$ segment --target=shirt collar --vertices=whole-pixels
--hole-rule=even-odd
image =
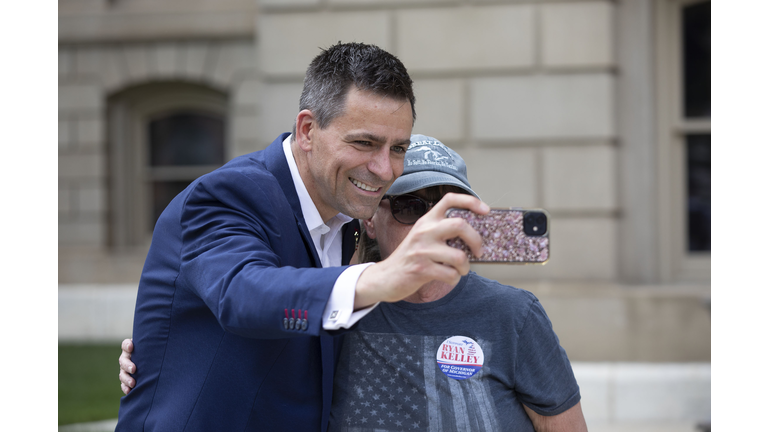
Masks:
[[[288,163],[293,182],[300,202],[301,208],[307,228],[310,232],[317,231],[321,234],[326,234],[330,229],[324,222],[309,194],[303,181],[299,173],[297,165],[291,150],[291,141],[292,135],[289,135],[283,142],[283,150]],[[342,225],[352,220],[352,218],[339,212],[336,216],[329,221],[329,225]],[[339,221],[334,223],[334,219]]]

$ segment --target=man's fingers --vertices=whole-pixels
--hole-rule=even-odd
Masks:
[[[458,237],[464,241],[476,257],[480,257],[481,254],[482,238],[478,232],[464,220],[460,218],[448,218],[439,221],[430,227],[435,236],[443,243],[448,240]]]
[[[469,260],[464,252],[460,249],[451,247],[446,244],[440,244],[430,253],[431,259],[437,266],[432,269],[439,276],[434,278],[449,283],[451,278],[459,278],[469,272],[470,268]],[[455,274],[449,274],[448,271],[453,271]]]
[[[472,195],[452,193],[448,193],[433,207],[432,211],[444,217],[446,211],[451,208],[459,208],[466,209],[478,214],[486,214],[490,211],[490,207],[488,205]]]
[[[469,265],[466,266],[466,271],[451,265],[438,263],[436,267],[433,272],[434,277],[433,280],[438,280],[450,285],[456,285],[459,281],[462,276],[466,274],[469,270]],[[466,256],[464,256],[464,260],[466,263]]]
[[[126,372],[122,370],[121,370],[119,374],[119,379],[121,383],[121,385],[125,385],[129,388],[134,388],[135,386],[135,381],[131,376],[131,375]]]
[[[132,339],[125,339],[122,343],[121,345],[121,349],[126,352],[131,353],[133,350],[133,346]]]
[[[119,358],[119,365],[121,370],[130,373],[135,373],[135,364],[130,361],[130,354],[124,351]]]
[[[446,211],[452,208],[457,208],[466,209],[478,214],[484,215],[490,211],[490,207],[485,203],[473,196],[464,194],[448,193],[437,203],[425,217],[428,216],[427,221],[434,221],[444,219]],[[482,253],[481,247],[482,240],[479,234],[465,221],[455,218],[451,218],[452,222],[443,225],[442,230],[437,231],[442,240],[448,240],[452,238],[459,237],[465,242],[475,256],[479,258]]]
[[[128,395],[130,393],[131,389],[123,384],[121,382],[121,389],[125,395]]]
[[[460,223],[458,227],[458,235],[450,238],[460,237],[470,249],[475,257],[481,258],[482,252],[482,237],[469,223],[462,219],[458,218],[452,218]]]

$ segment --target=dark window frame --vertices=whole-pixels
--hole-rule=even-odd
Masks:
[[[657,91],[657,121],[658,127],[657,156],[658,202],[657,213],[659,218],[658,239],[659,247],[658,262],[662,281],[670,283],[690,282],[694,283],[711,281],[711,251],[689,251],[687,143],[687,135],[711,135],[711,118],[702,116],[691,118],[685,116],[684,102],[685,98],[683,39],[683,8],[708,0],[655,0],[656,13]]]

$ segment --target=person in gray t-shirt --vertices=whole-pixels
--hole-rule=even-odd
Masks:
[[[503,285],[470,272],[455,285],[432,281],[404,301],[382,304],[360,321],[354,331],[346,334],[337,366],[329,431],[408,430],[447,431],[587,431],[580,405],[580,393],[568,359],[540,302],[531,292]],[[376,261],[392,253],[412,229],[423,229],[417,220],[447,192],[474,194],[466,177],[466,166],[458,154],[430,136],[414,135],[407,153],[403,175],[391,186],[374,216],[363,222],[364,229],[359,250],[359,262]]]

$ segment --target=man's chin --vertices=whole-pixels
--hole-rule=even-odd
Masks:
[[[375,212],[376,211],[351,211],[349,212],[344,214],[355,219],[365,220],[368,219],[372,218]]]
[[[372,218],[378,208],[380,200],[372,204],[366,204],[361,203],[357,205],[345,205],[342,213],[350,217],[357,219],[367,219]]]

